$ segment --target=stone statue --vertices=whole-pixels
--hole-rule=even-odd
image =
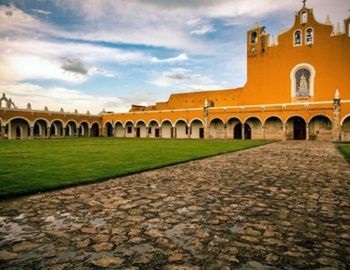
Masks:
[[[304,74],[302,74],[300,78],[300,79],[298,87],[298,92],[300,96],[307,96],[309,91],[308,83],[306,78]]]

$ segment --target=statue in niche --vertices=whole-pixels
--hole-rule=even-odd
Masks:
[[[297,71],[295,75],[296,79],[296,96],[304,97],[305,96],[310,96],[310,72],[306,69],[302,69],[298,71]]]

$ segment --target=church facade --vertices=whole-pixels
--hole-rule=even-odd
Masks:
[[[214,139],[272,139],[285,140],[289,139],[304,140],[350,140],[350,17],[344,20],[345,33],[335,30],[329,20],[324,23],[317,22],[311,9],[304,6],[296,13],[294,24],[290,29],[279,34],[278,39],[274,40],[266,31],[264,27],[257,25],[247,32],[247,83],[241,88],[172,94],[167,102],[160,102],[150,106],[141,106],[133,105],[129,112],[121,113],[104,113],[99,116],[98,127],[99,133],[105,136],[130,137]],[[80,122],[76,121],[76,134],[81,133]],[[4,121],[3,113],[0,109],[0,121],[9,125],[8,120]],[[90,134],[92,120],[87,125],[86,134]],[[47,127],[52,130],[52,121],[47,121]],[[62,121],[62,130],[66,128],[66,122]]]

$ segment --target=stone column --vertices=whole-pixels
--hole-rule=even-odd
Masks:
[[[47,131],[46,138],[50,138],[51,136],[51,127],[47,127],[46,133]]]
[[[244,124],[242,124],[242,140],[245,140],[245,131]]]
[[[1,132],[1,138],[6,138],[5,132],[6,130],[6,126],[1,126],[1,128],[0,126],[1,130],[0,134]]]
[[[124,131],[122,131],[124,139],[126,136],[126,128],[124,127],[121,129]]]
[[[309,133],[309,123],[306,123],[306,140],[309,140],[309,136],[310,138]]]
[[[286,141],[287,139],[287,128],[286,124],[282,124],[282,128],[283,132],[282,130],[283,135],[283,139],[282,137],[283,141]]]
[[[267,139],[265,137],[265,127],[263,124],[262,129],[262,136],[263,140]]]
[[[34,128],[32,125],[30,128],[30,132],[29,139],[33,139],[34,137]]]
[[[88,132],[87,137],[91,137],[91,131],[92,129],[88,127],[87,131],[88,129]]]
[[[66,127],[62,127],[62,137],[64,138],[66,135]]]
[[[189,125],[187,128],[187,134],[189,140],[191,137],[191,128]]]
[[[336,141],[341,140],[341,128],[340,124],[341,106],[341,100],[339,95],[339,91],[337,89],[333,103],[333,114],[332,133],[332,137],[333,141]]]
[[[224,139],[227,140],[227,124],[224,124]]]

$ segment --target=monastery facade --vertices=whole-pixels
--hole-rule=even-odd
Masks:
[[[11,138],[19,137],[52,136],[88,136],[97,135],[125,137],[229,139],[328,140],[350,140],[350,17],[344,20],[344,33],[335,30],[329,20],[321,24],[314,19],[313,10],[304,6],[296,13],[293,28],[279,34],[278,41],[273,40],[263,27],[256,25],[247,32],[247,82],[242,88],[176,94],[172,94],[167,102],[159,102],[152,106],[141,106],[133,105],[128,113],[104,113],[100,115],[52,113],[45,111],[30,112],[11,108],[0,108],[1,134]],[[42,121],[39,128],[37,121]],[[46,129],[46,133],[39,132]]]

